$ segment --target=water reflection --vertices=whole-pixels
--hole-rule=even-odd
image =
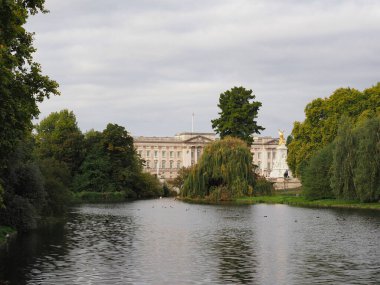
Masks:
[[[252,284],[255,279],[257,266],[255,253],[255,249],[249,244],[252,238],[253,232],[249,230],[237,230],[233,231],[229,230],[223,230],[216,233],[217,237],[212,247],[218,261],[218,266],[217,270],[221,284]]]
[[[191,205],[168,199],[109,205],[84,205],[73,210],[65,224],[50,227],[18,238],[11,243],[8,250],[0,253],[0,282],[5,279],[11,284],[236,284],[376,284],[380,278],[380,250],[379,246],[380,226],[380,213],[371,211],[356,211],[298,208],[281,205],[223,206]]]

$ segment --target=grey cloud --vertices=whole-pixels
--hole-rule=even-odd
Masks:
[[[240,85],[252,89],[263,106],[259,114],[258,122],[266,128],[263,134],[276,135],[278,128],[284,128],[289,134],[294,120],[302,120],[304,106],[314,98],[329,96],[335,88],[349,86],[362,89],[379,81],[379,56],[380,4],[376,1],[274,1],[217,0],[209,1],[97,1],[91,0],[71,1],[47,0],[46,5],[51,13],[31,18],[27,28],[36,32],[37,60],[42,64],[44,72],[60,83],[62,94],[61,98],[54,98],[41,104],[42,117],[66,107],[76,112],[81,129],[103,129],[108,122],[122,123],[133,133],[139,135],[170,135],[190,128],[191,113],[196,112],[196,125],[198,130],[211,131],[210,120],[216,117],[219,94],[232,87]]]

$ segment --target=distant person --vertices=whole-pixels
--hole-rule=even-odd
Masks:
[[[287,169],[284,173],[284,177],[286,180],[289,176],[288,171]]]

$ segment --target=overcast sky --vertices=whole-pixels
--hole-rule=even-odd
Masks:
[[[220,93],[235,86],[242,86],[253,91],[257,100],[263,103],[258,116],[258,124],[266,128],[262,135],[278,136],[277,129],[285,129],[286,136],[290,133],[294,120],[304,120],[304,106],[314,98],[328,96],[339,87],[352,87],[361,90],[380,82],[380,1],[321,0],[317,1],[275,0],[151,0],[46,0],[46,8],[50,10],[50,14],[40,14],[30,18],[27,29],[35,32],[36,61],[42,64],[43,72],[59,83],[62,95],[45,101],[40,106],[40,120],[53,112],[66,108],[75,112],[80,128],[84,131],[91,129],[103,130],[109,122],[122,125],[134,135],[161,136],[171,136],[178,132],[191,131],[191,114],[195,112],[195,131],[212,132],[210,120],[217,117],[219,110],[217,106]]]

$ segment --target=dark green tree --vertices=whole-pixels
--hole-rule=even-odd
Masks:
[[[371,118],[358,125],[354,132],[355,137],[357,142],[355,152],[356,163],[353,174],[357,197],[363,202],[379,201],[380,197],[380,116],[373,118]]]
[[[259,108],[262,106],[261,102],[254,101],[255,97],[251,90],[248,90],[243,87],[233,87],[232,89],[226,91],[220,95],[218,107],[222,110],[219,113],[220,117],[211,121],[213,129],[219,134],[221,138],[228,136],[239,138],[246,142],[250,146],[253,141],[252,135],[256,133],[260,135],[260,131],[265,129],[261,126],[257,125],[257,117]]]
[[[331,143],[323,148],[319,151],[310,159],[309,164],[305,168],[303,172],[302,177],[303,192],[306,198],[312,200],[319,199],[334,198],[333,190],[330,185],[331,174],[331,170],[333,151],[333,144]]]
[[[109,159],[111,164],[110,175],[116,186],[116,190],[120,191],[126,188],[132,188],[134,182],[135,174],[141,172],[142,168],[142,163],[135,150],[133,143],[133,137],[129,135],[125,128],[116,124],[108,124],[106,128],[103,132],[103,136],[102,140],[103,148]]]
[[[338,198],[351,200],[357,198],[356,192],[356,188],[354,180],[354,173],[355,165],[357,161],[356,156],[357,141],[354,136],[353,131],[353,124],[351,119],[347,117],[342,117],[340,121],[337,136],[334,142],[333,158],[331,170],[332,170],[331,185],[335,195]]]
[[[70,201],[71,196],[69,187],[71,182],[71,175],[70,170],[65,163],[50,158],[39,161],[39,166],[41,170],[43,176],[45,192],[46,192],[45,199],[46,200],[42,212],[43,216],[62,216],[66,211]]]
[[[37,163],[32,157],[33,141],[30,135],[28,138],[17,143],[17,147],[13,152],[8,155],[7,164],[3,171],[4,193],[4,201],[5,207],[0,210],[0,224],[9,225],[15,227],[20,231],[24,231],[35,228],[38,220],[46,203],[46,191],[44,185],[44,178]]]
[[[40,11],[44,13],[47,12],[44,8],[44,0],[24,0],[20,1],[11,0],[7,1],[0,1],[0,114],[0,169],[5,166],[7,156],[15,149],[17,140],[22,140],[25,135],[29,133],[32,128],[32,124],[31,119],[39,115],[39,110],[37,104],[52,95],[59,95],[58,84],[41,73],[41,66],[33,60],[32,56],[35,51],[33,44],[33,34],[26,31],[24,26],[30,14],[33,15]]]
[[[67,164],[72,174],[78,169],[83,159],[84,153],[83,142],[84,138],[77,124],[76,118],[73,112],[65,109],[59,112],[54,112],[40,122],[36,127],[37,134],[36,135],[36,141],[37,147],[36,152],[41,159],[52,158],[56,160]]]

